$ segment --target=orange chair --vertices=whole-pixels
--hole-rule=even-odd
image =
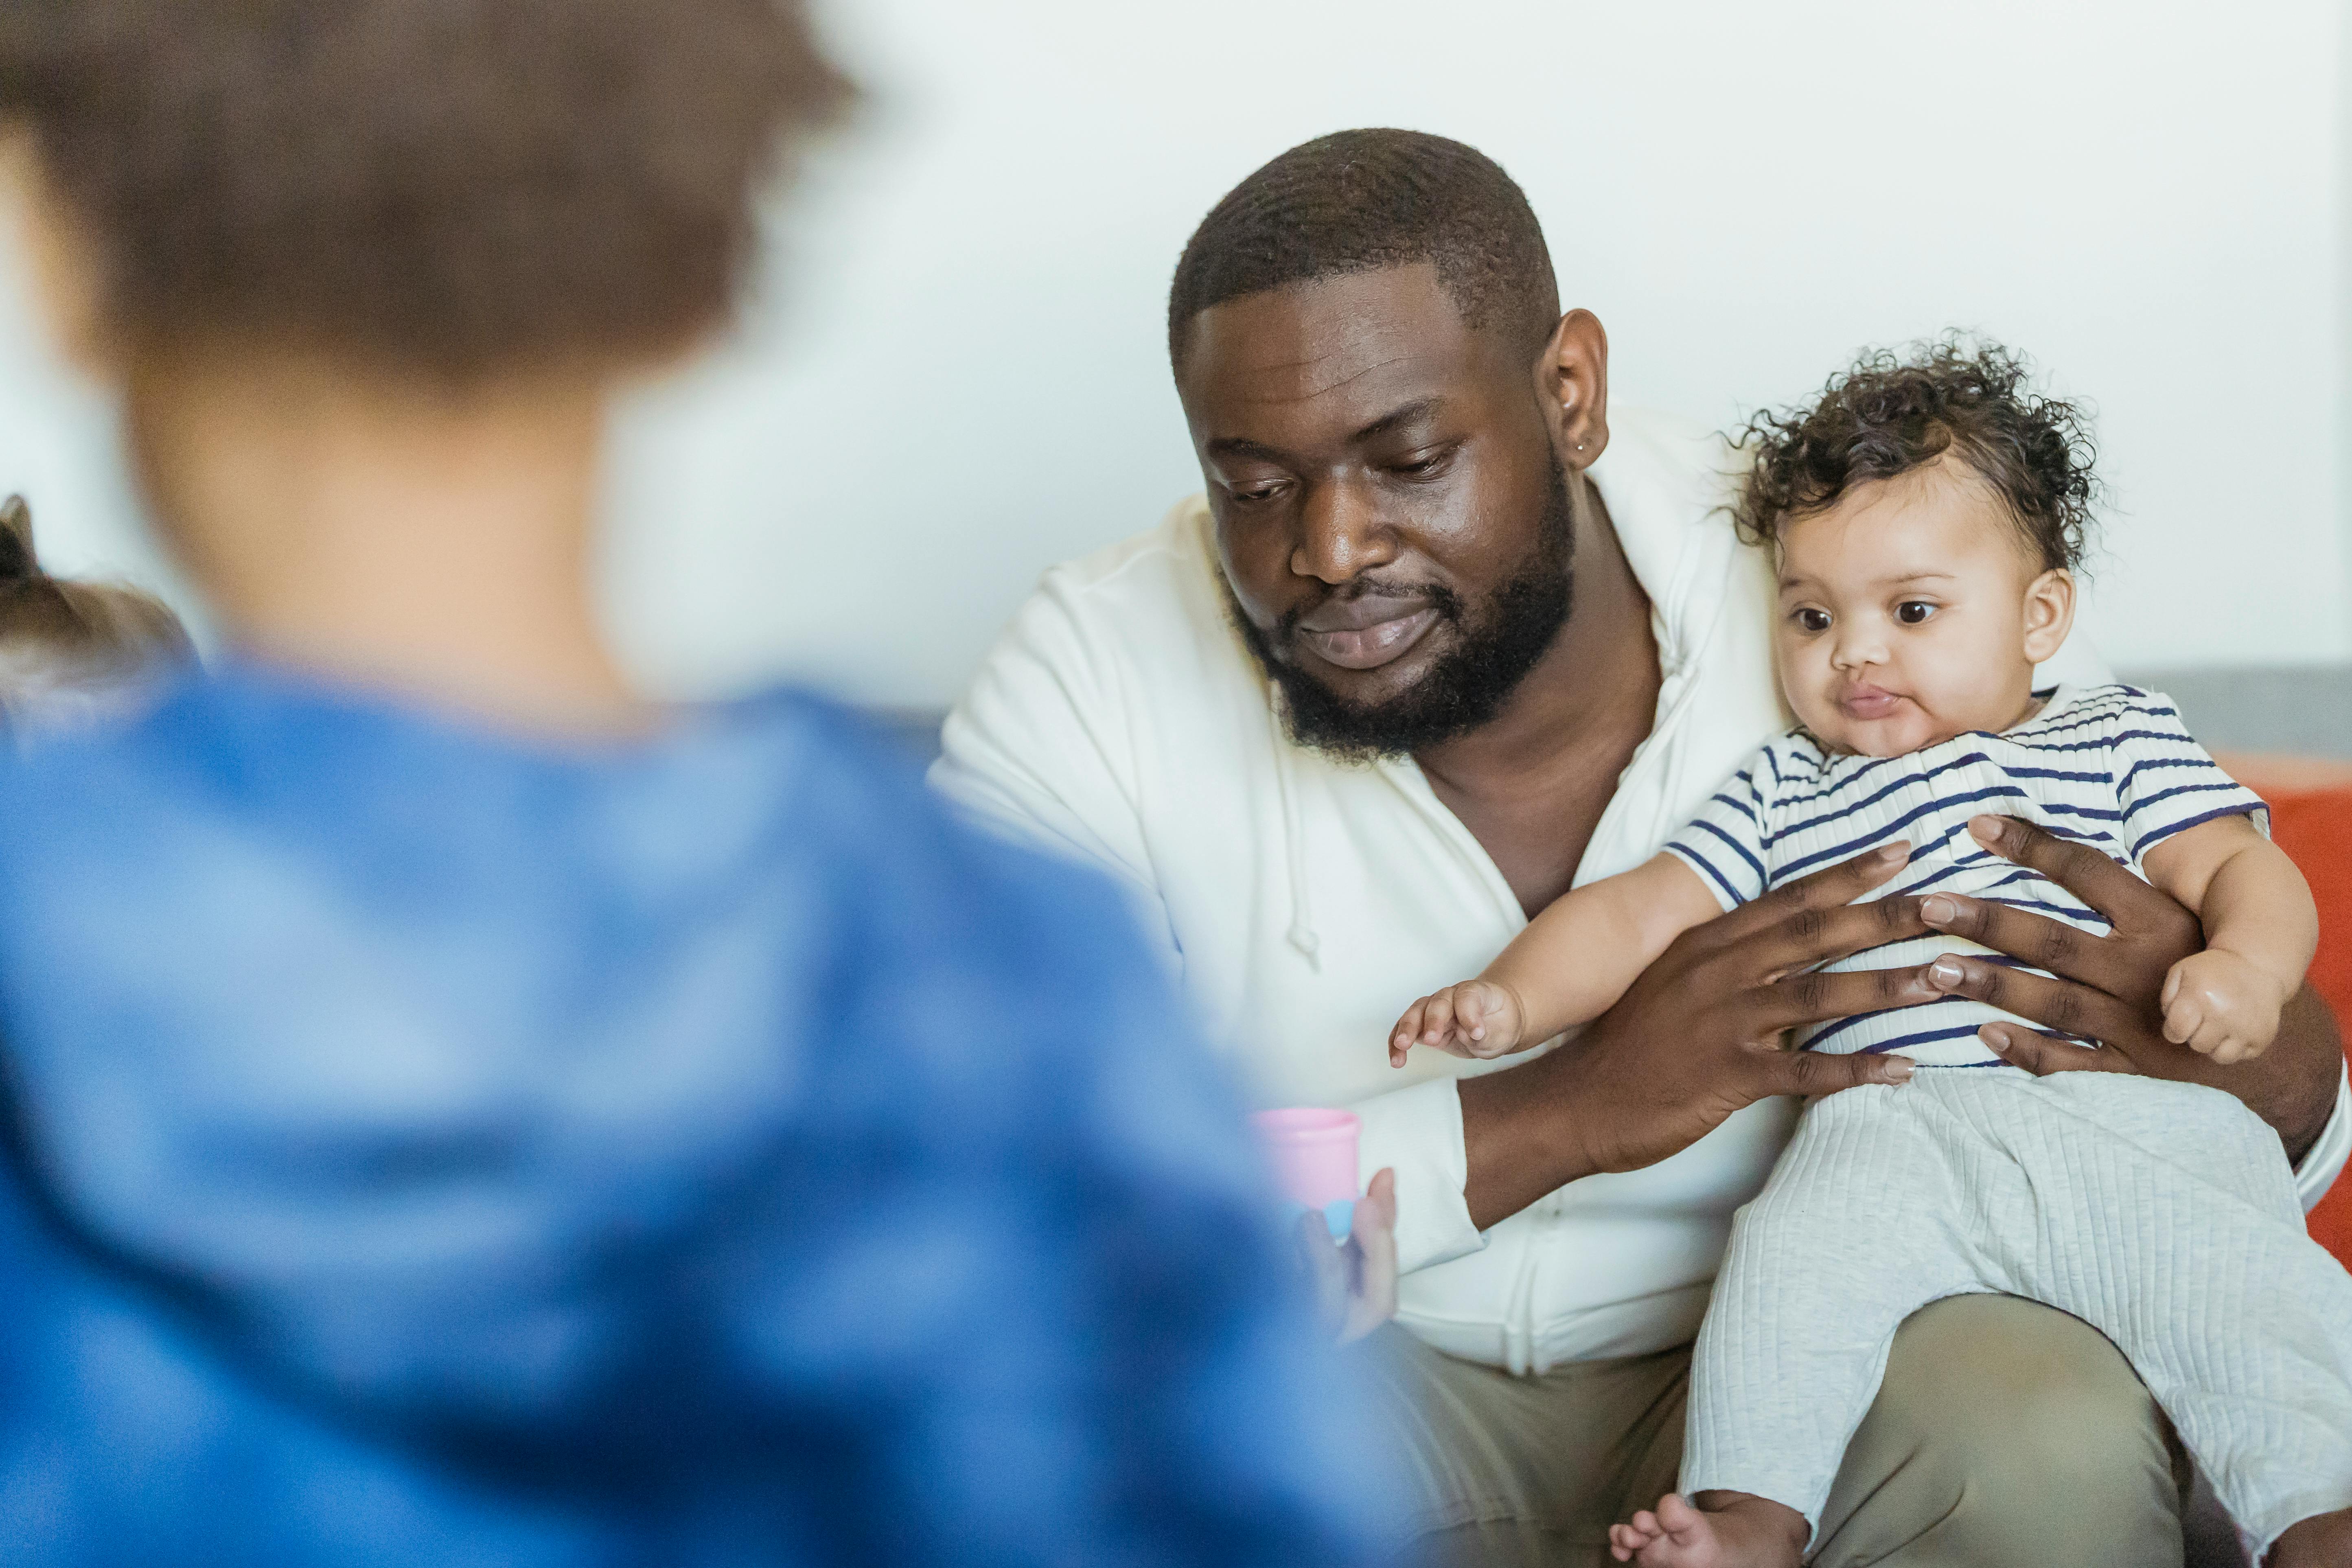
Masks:
[[[2352,763],[2322,763],[2289,758],[2231,756],[2221,759],[2231,773],[2263,796],[2272,805],[2273,839],[2292,857],[2309,882],[2320,914],[2321,932],[2310,982],[2334,1011],[2340,1030],[2352,1041]],[[2337,1258],[2352,1268],[2352,1174],[2347,1174],[2309,1217],[2310,1234]]]

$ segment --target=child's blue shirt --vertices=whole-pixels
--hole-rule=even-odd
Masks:
[[[791,693],[685,718],[659,740],[571,749],[514,741],[247,667],[187,686],[127,731],[47,746],[0,765],[0,1000],[13,1147],[0,1178],[0,1563],[257,1564],[1326,1563],[1370,1557],[1383,1521],[1359,1407],[1282,1289],[1283,1257],[1237,1112],[1107,885],[964,827],[929,798],[912,764],[836,709]]]

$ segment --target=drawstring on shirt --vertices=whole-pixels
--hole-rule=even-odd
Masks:
[[[1284,698],[1278,686],[1269,683],[1268,720],[1274,731],[1275,769],[1281,808],[1292,918],[1285,937],[1319,974],[1319,935],[1313,923],[1305,854],[1303,826],[1294,775],[1293,745],[1285,725]]]

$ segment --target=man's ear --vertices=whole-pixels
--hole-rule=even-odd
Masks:
[[[97,380],[115,380],[121,368],[101,310],[98,255],[81,223],[68,212],[43,169],[30,138],[20,131],[0,134],[0,207],[18,238],[28,266],[37,309],[45,322],[54,347],[68,363]]]
[[[2070,572],[2061,567],[2044,572],[2026,588],[2023,605],[2024,653],[2029,661],[2038,665],[2053,657],[2064,642],[2072,627],[2076,604],[2076,584]]]
[[[1535,365],[1537,395],[1559,460],[1571,471],[1580,472],[1599,458],[1607,444],[1608,344],[1604,328],[1590,311],[1579,308],[1561,316]]]

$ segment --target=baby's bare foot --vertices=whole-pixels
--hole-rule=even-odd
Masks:
[[[1781,1504],[1746,1494],[1711,1490],[1687,1500],[1675,1493],[1662,1499],[1655,1511],[1640,1510],[1630,1523],[1611,1527],[1612,1555],[1618,1561],[1636,1563],[1640,1568],[1797,1568],[1809,1533],[1801,1514]]]
[[[2265,1560],[2265,1568],[2352,1568],[2352,1508],[2310,1517],[2287,1529],[2279,1538]]]

